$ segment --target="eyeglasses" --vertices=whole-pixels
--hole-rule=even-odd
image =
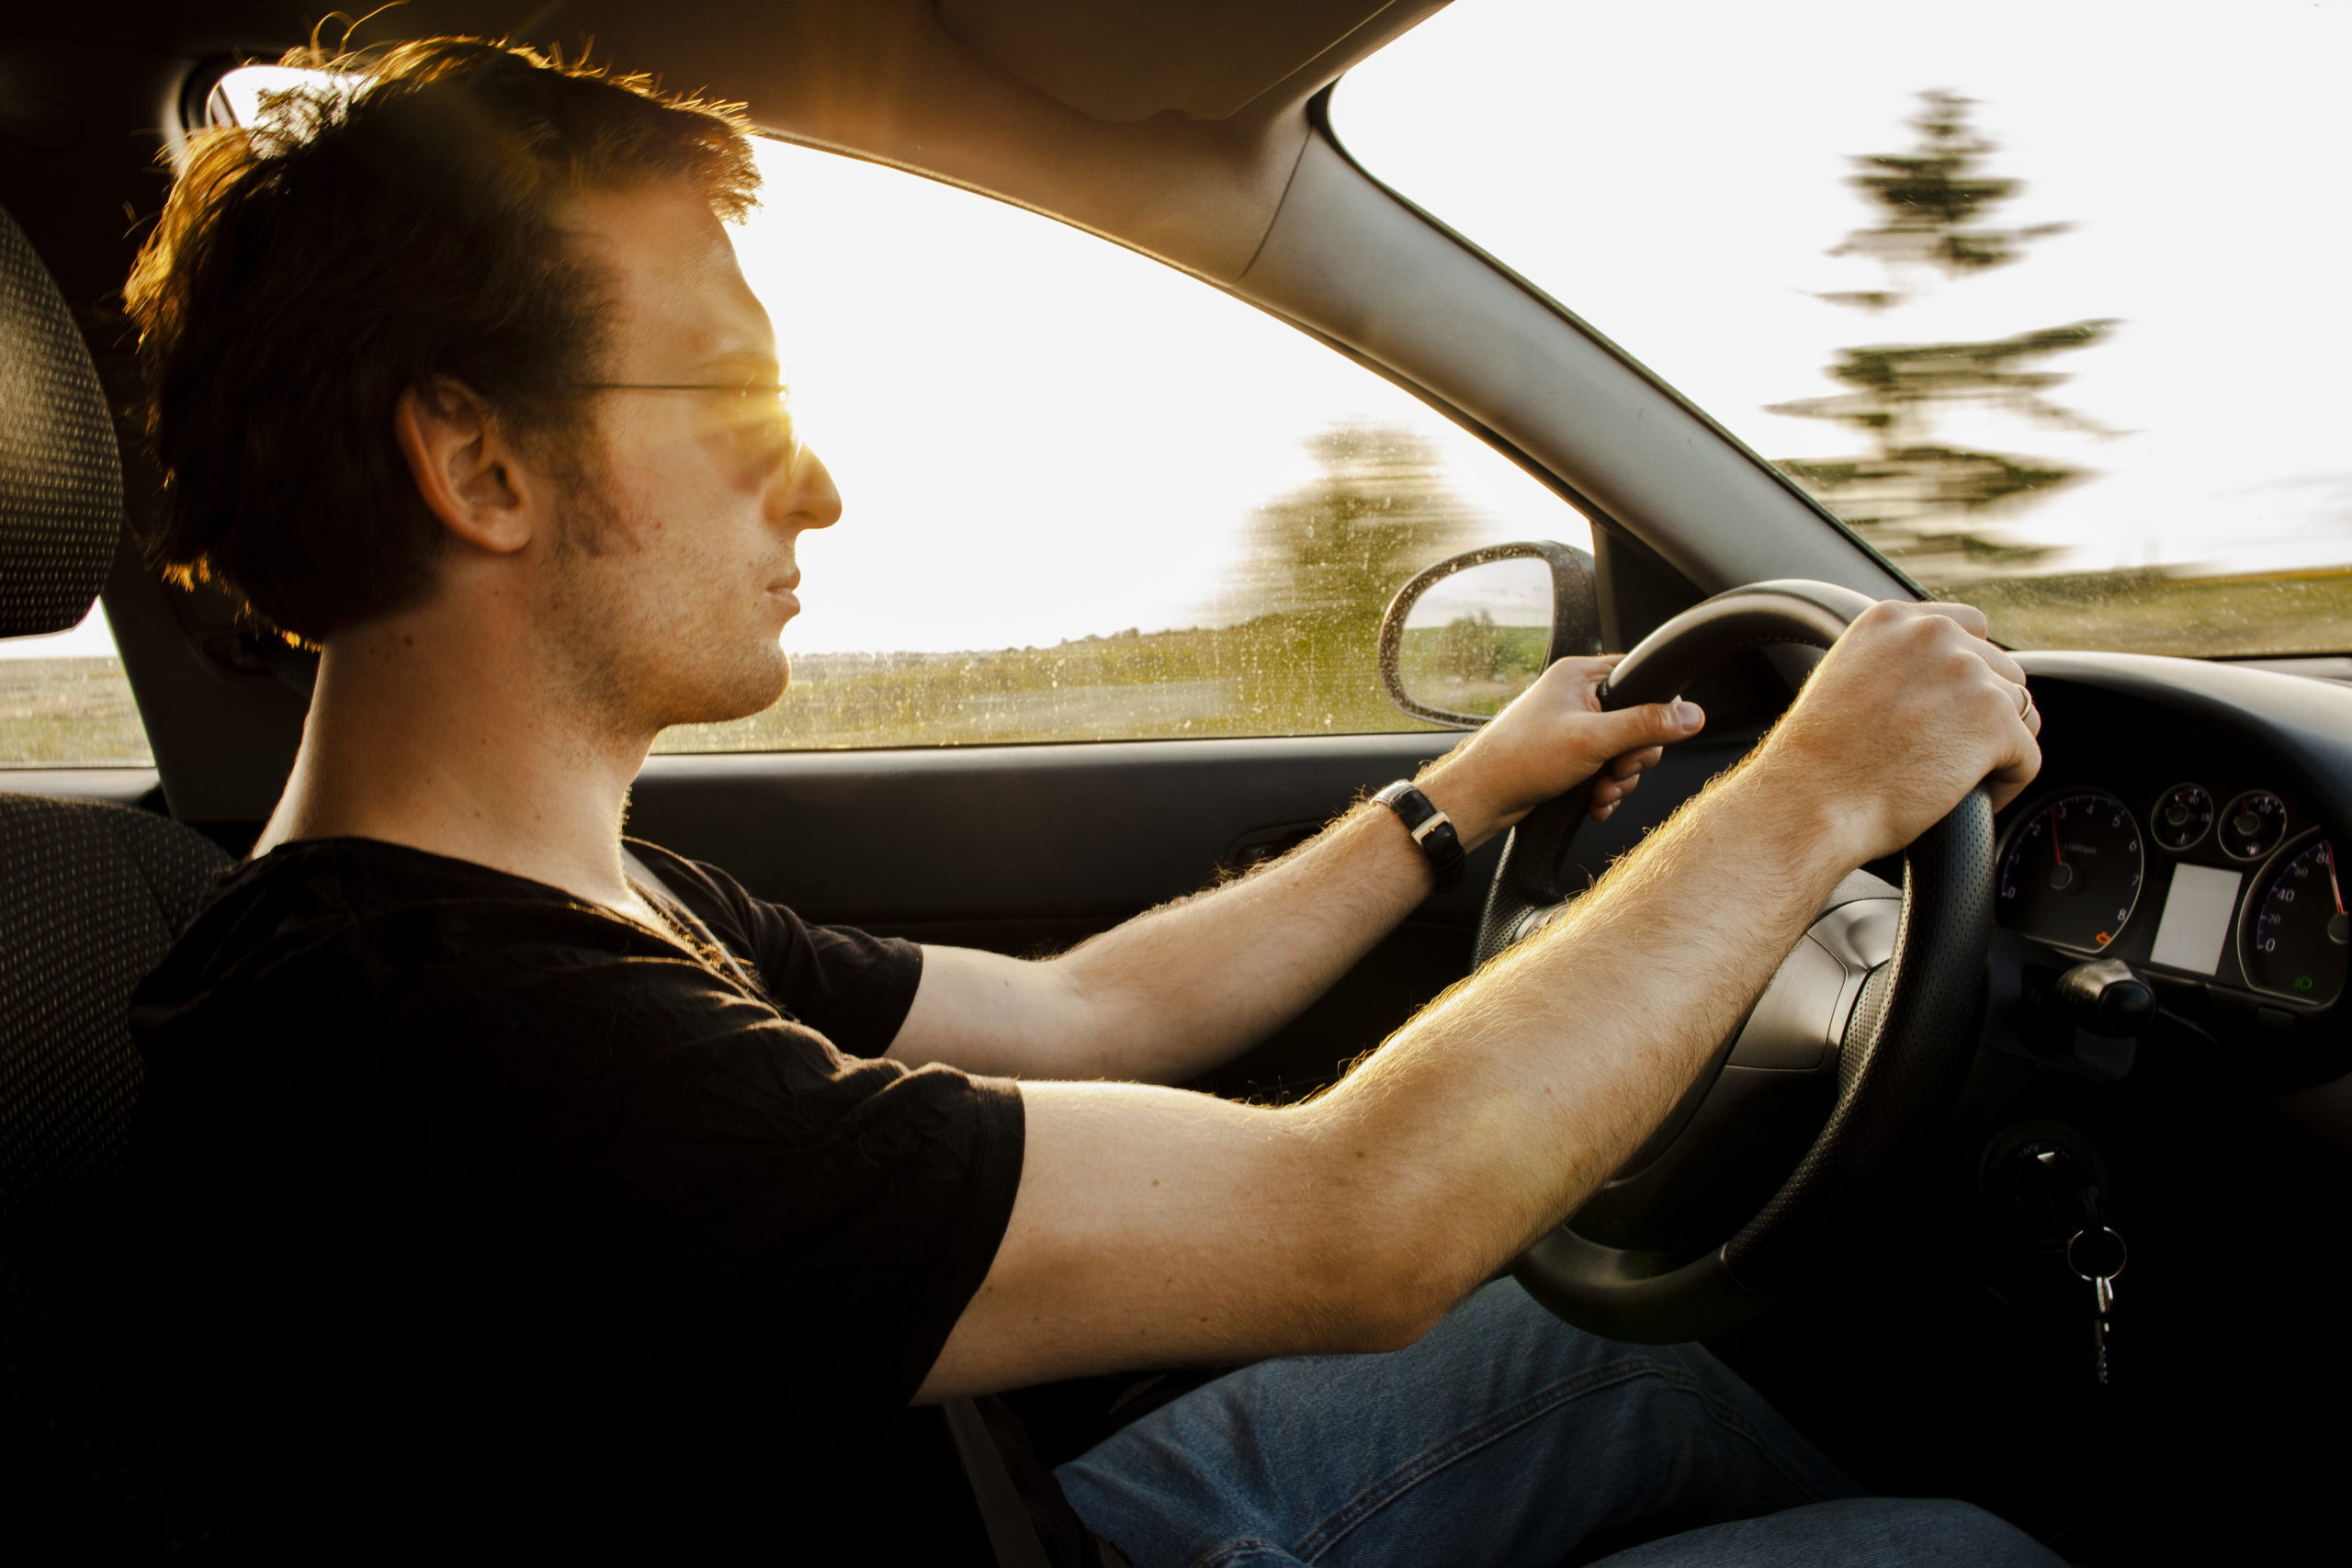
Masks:
[[[718,412],[739,455],[752,460],[781,457],[788,470],[797,463],[802,448],[789,409],[789,388],[780,383],[574,383],[581,390],[624,390],[700,394]]]

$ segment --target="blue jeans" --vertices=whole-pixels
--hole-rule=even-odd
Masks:
[[[1642,1347],[1605,1341],[1563,1324],[1507,1280],[1480,1290],[1415,1346],[1393,1354],[1295,1358],[1262,1363],[1222,1378],[1152,1413],[1057,1471],[1080,1517],[1140,1568],[1260,1568],[1306,1563],[1342,1568],[1552,1568],[1600,1555],[1610,1568],[1725,1568],[1736,1564],[1853,1568],[1919,1563],[2058,1565],[2061,1561],[1997,1518],[1967,1504],[1869,1498],[1739,1379],[1699,1346]]]

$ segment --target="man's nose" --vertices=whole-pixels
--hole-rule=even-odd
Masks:
[[[803,446],[791,465],[773,503],[771,515],[781,525],[789,525],[797,531],[828,527],[839,521],[844,509],[842,497],[828,468],[813,448]]]

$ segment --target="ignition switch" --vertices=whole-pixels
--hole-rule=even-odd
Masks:
[[[2077,1129],[2062,1122],[2036,1122],[2011,1127],[1989,1144],[1979,1170],[1979,1192],[1998,1225],[2030,1247],[2047,1250],[2062,1247],[2070,1235],[2088,1226],[2105,1224],[2109,1177],[2096,1145]]]

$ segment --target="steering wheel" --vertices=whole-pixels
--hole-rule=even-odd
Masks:
[[[1517,1258],[1512,1271],[1534,1297],[1567,1321],[1618,1340],[1663,1344],[1706,1337],[1756,1314],[1830,1262],[1851,1240],[1874,1190],[1932,1134],[1955,1098],[1975,1045],[1992,901],[1994,843],[1989,797],[1981,786],[1905,850],[1901,890],[1861,872],[1846,879],[1748,1015],[1654,1134],[1580,1210]],[[1731,655],[1779,643],[1826,648],[1872,601],[1835,584],[1794,580],[1756,583],[1713,597],[1668,621],[1626,655],[1600,687],[1600,704],[1611,710],[1675,697],[1702,671]],[[1589,809],[1591,781],[1534,810],[1513,830],[1483,915],[1476,953],[1481,964],[1542,927],[1566,907],[1555,880],[1569,843]]]

